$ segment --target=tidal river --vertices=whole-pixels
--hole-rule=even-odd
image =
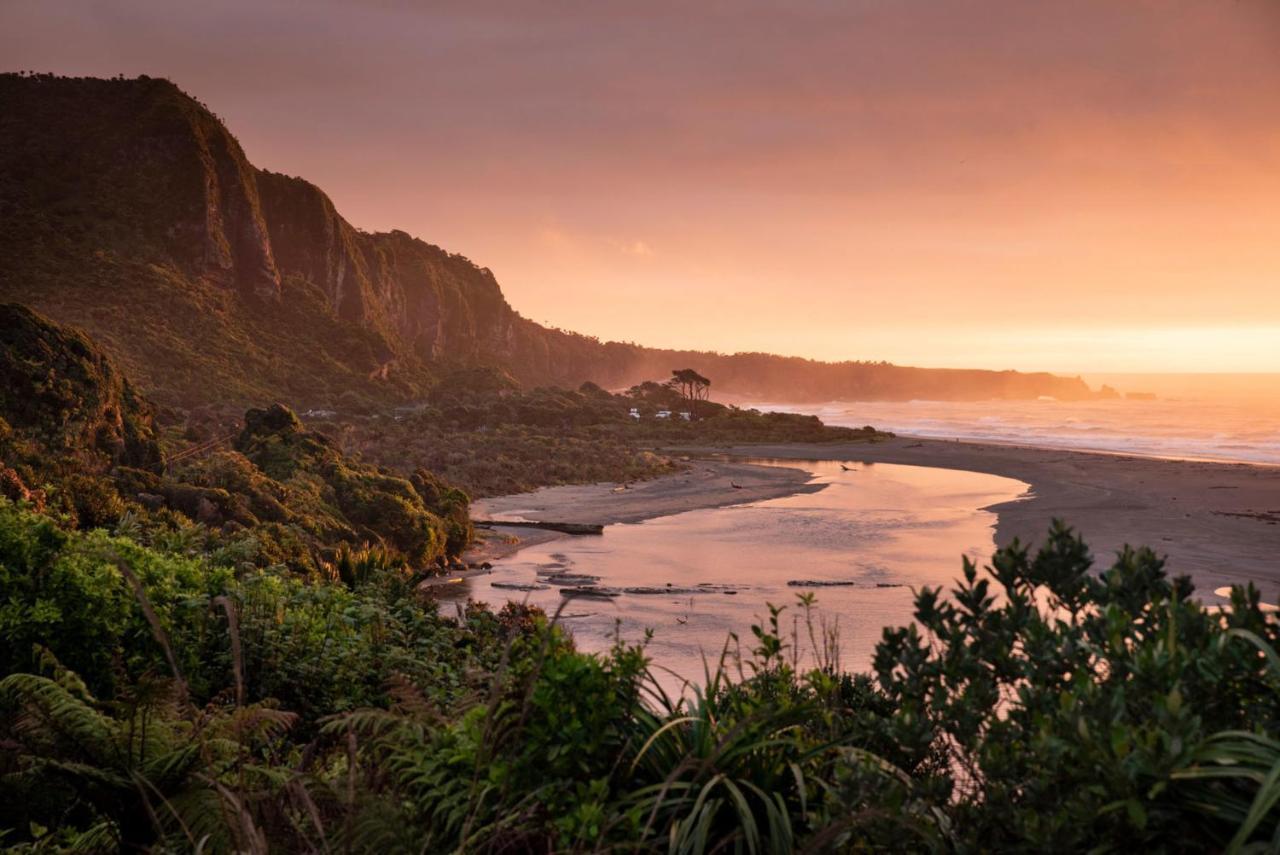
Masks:
[[[985,508],[1023,496],[1028,486],[1021,481],[985,474],[900,465],[799,461],[760,460],[756,463],[804,468],[823,490],[730,507],[690,511],[637,523],[607,526],[601,537],[566,537],[528,547],[495,563],[493,573],[469,579],[464,594],[497,607],[509,599],[529,601],[553,614],[563,603],[560,619],[572,631],[581,650],[607,650],[618,631],[624,640],[639,641],[650,629],[649,656],[664,672],[701,683],[705,659],[716,661],[730,633],[737,633],[745,651],[752,646],[751,625],[767,615],[767,603],[786,607],[781,620],[789,642],[802,613],[796,595],[815,595],[814,625],[838,628],[839,664],[849,670],[867,669],[883,626],[908,624],[912,618],[912,586],[948,584],[960,575],[962,555],[985,561],[993,548],[994,513]],[[581,583],[618,594],[611,597],[564,597],[563,588]],[[799,648],[809,655],[808,631],[802,620],[798,629]],[[662,681],[670,687],[679,683],[671,677]]]

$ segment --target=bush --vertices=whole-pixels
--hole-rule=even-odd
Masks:
[[[88,529],[105,527],[115,523],[124,511],[125,506],[114,486],[103,477],[84,474],[76,474],[68,477],[53,496],[55,504],[72,512],[79,527]]]
[[[38,655],[37,645],[49,649],[61,662],[84,677],[94,692],[108,692],[122,679],[127,682],[156,667],[164,668],[164,659],[147,618],[119,566],[126,565],[143,585],[155,615],[179,654],[179,664],[198,674],[205,650],[199,632],[190,621],[195,614],[209,609],[209,599],[228,588],[232,572],[194,559],[162,554],[105,532],[69,533],[60,530],[50,519],[0,500],[0,589],[5,593],[0,608],[0,674],[31,670]],[[223,677],[212,674],[215,684],[222,685]]]
[[[1235,589],[1230,611],[1205,610],[1149,550],[1127,550],[1099,576],[1082,541],[1060,526],[1035,554],[1017,544],[997,552],[985,572],[966,561],[955,588],[917,591],[915,625],[885,630],[871,675],[840,674],[833,666],[837,638],[815,639],[818,668],[802,669],[774,606],[744,652],[734,637],[702,684],[673,699],[662,692],[640,646],[617,645],[605,655],[585,655],[538,611],[510,605],[497,614],[473,603],[448,620],[417,595],[392,557],[376,550],[347,553],[343,584],[308,584],[288,573],[250,570],[239,581],[211,558],[179,558],[100,533],[65,532],[37,513],[0,503],[0,566],[8,602],[1,610],[0,818],[10,829],[6,844],[190,847],[179,818],[203,817],[211,851],[230,851],[256,839],[284,851],[795,851],[1078,851],[1105,845],[1152,851],[1209,851],[1269,844],[1279,828],[1280,630],[1252,589]],[[119,571],[123,565],[139,578],[188,690],[176,691],[168,658]],[[145,721],[152,740],[146,758],[121,750]],[[75,662],[92,691],[63,666]]]
[[[1241,729],[1274,734],[1280,726],[1280,682],[1256,648],[1236,637],[1244,630],[1274,647],[1278,625],[1260,611],[1257,591],[1236,589],[1229,611],[1208,610],[1193,599],[1189,580],[1167,578],[1161,560],[1148,549],[1125,550],[1110,569],[1096,576],[1085,544],[1068,529],[1058,525],[1036,555],[1016,544],[995,554],[987,577],[966,559],[962,582],[944,599],[939,589],[924,588],[916,597],[917,626],[887,631],[874,660],[879,682],[894,710],[893,737],[906,746],[944,746],[961,796],[955,808],[957,836],[967,845],[983,849],[1024,847],[1082,850],[1104,840],[1118,847],[1205,849],[1222,842],[1226,829],[1199,815],[1185,787],[1177,784],[1179,773],[1195,763],[1196,749],[1216,731]]]

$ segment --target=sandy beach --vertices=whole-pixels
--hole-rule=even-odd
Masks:
[[[631,523],[692,510],[740,504],[819,490],[802,469],[760,465],[705,457],[686,455],[687,470],[648,481],[567,486],[544,488],[528,493],[482,499],[472,504],[472,516],[476,519],[517,519],[600,524]],[[481,540],[465,557],[470,564],[489,561],[509,555],[518,549],[564,536],[556,532],[501,527],[480,531]]]
[[[1101,567],[1125,544],[1146,544],[1168,558],[1170,572],[1192,577],[1202,598],[1215,602],[1214,589],[1251,580],[1271,603],[1280,598],[1280,467],[1191,461],[1175,461],[1119,455],[901,437],[876,444],[791,444],[687,448],[674,453],[691,455],[689,471],[631,485],[595,485],[547,488],[531,493],[477,501],[474,516],[603,523],[632,522],[690,510],[750,502],[818,489],[799,468],[757,466],[726,458],[749,457],[789,460],[838,460],[903,464],[975,471],[1015,478],[1032,486],[1026,498],[990,508],[997,513],[996,543],[1039,541],[1053,519],[1062,518],[1085,535]],[[498,556],[556,535],[520,531],[518,544],[511,539],[516,530],[502,529],[493,534],[472,560]]]

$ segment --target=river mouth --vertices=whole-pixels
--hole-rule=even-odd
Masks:
[[[1026,495],[1025,482],[988,474],[907,465],[809,460],[754,459],[752,463],[803,469],[822,490],[726,507],[694,510],[637,523],[608,525],[601,536],[561,538],[532,545],[494,563],[492,573],[469,579],[451,593],[499,606],[510,599],[535,604],[560,617],[583,651],[606,651],[617,638],[640,643],[649,629],[648,655],[674,686],[684,678],[700,684],[707,661],[714,665],[732,632],[738,635],[744,652],[752,646],[751,626],[767,615],[769,604],[786,607],[780,624],[803,664],[815,661],[801,596],[811,594],[817,603],[810,613],[820,647],[822,627],[838,632],[837,665],[845,670],[866,670],[884,627],[904,625],[912,621],[914,587],[949,584],[960,575],[962,555],[984,563],[994,547],[995,513],[985,508]]]

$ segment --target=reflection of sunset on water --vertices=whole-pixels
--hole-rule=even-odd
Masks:
[[[497,563],[492,574],[469,579],[469,596],[493,604],[526,598],[554,614],[564,599],[554,574],[569,573],[574,584],[587,580],[604,589],[622,589],[618,597],[581,597],[568,600],[563,618],[583,649],[597,651],[610,645],[618,620],[625,639],[639,641],[647,628],[656,630],[648,649],[655,662],[687,678],[701,678],[703,656],[717,657],[731,631],[749,641],[751,624],[766,612],[766,603],[787,606],[786,627],[798,616],[797,594],[814,593],[820,617],[839,626],[843,667],[856,670],[869,666],[871,652],[884,626],[904,625],[912,620],[912,587],[950,584],[959,574],[963,554],[984,561],[992,549],[995,514],[981,509],[1019,497],[1027,486],[1012,479],[969,472],[887,464],[854,465],[846,472],[834,461],[789,461],[782,465],[802,466],[827,486],[821,491],[733,507],[687,512],[630,525],[608,526],[602,538],[563,538],[533,546]],[[678,595],[626,592],[625,588],[659,588],[668,585],[681,591]],[[493,585],[530,585],[527,592]],[[458,596],[465,592],[453,589],[441,596]]]

